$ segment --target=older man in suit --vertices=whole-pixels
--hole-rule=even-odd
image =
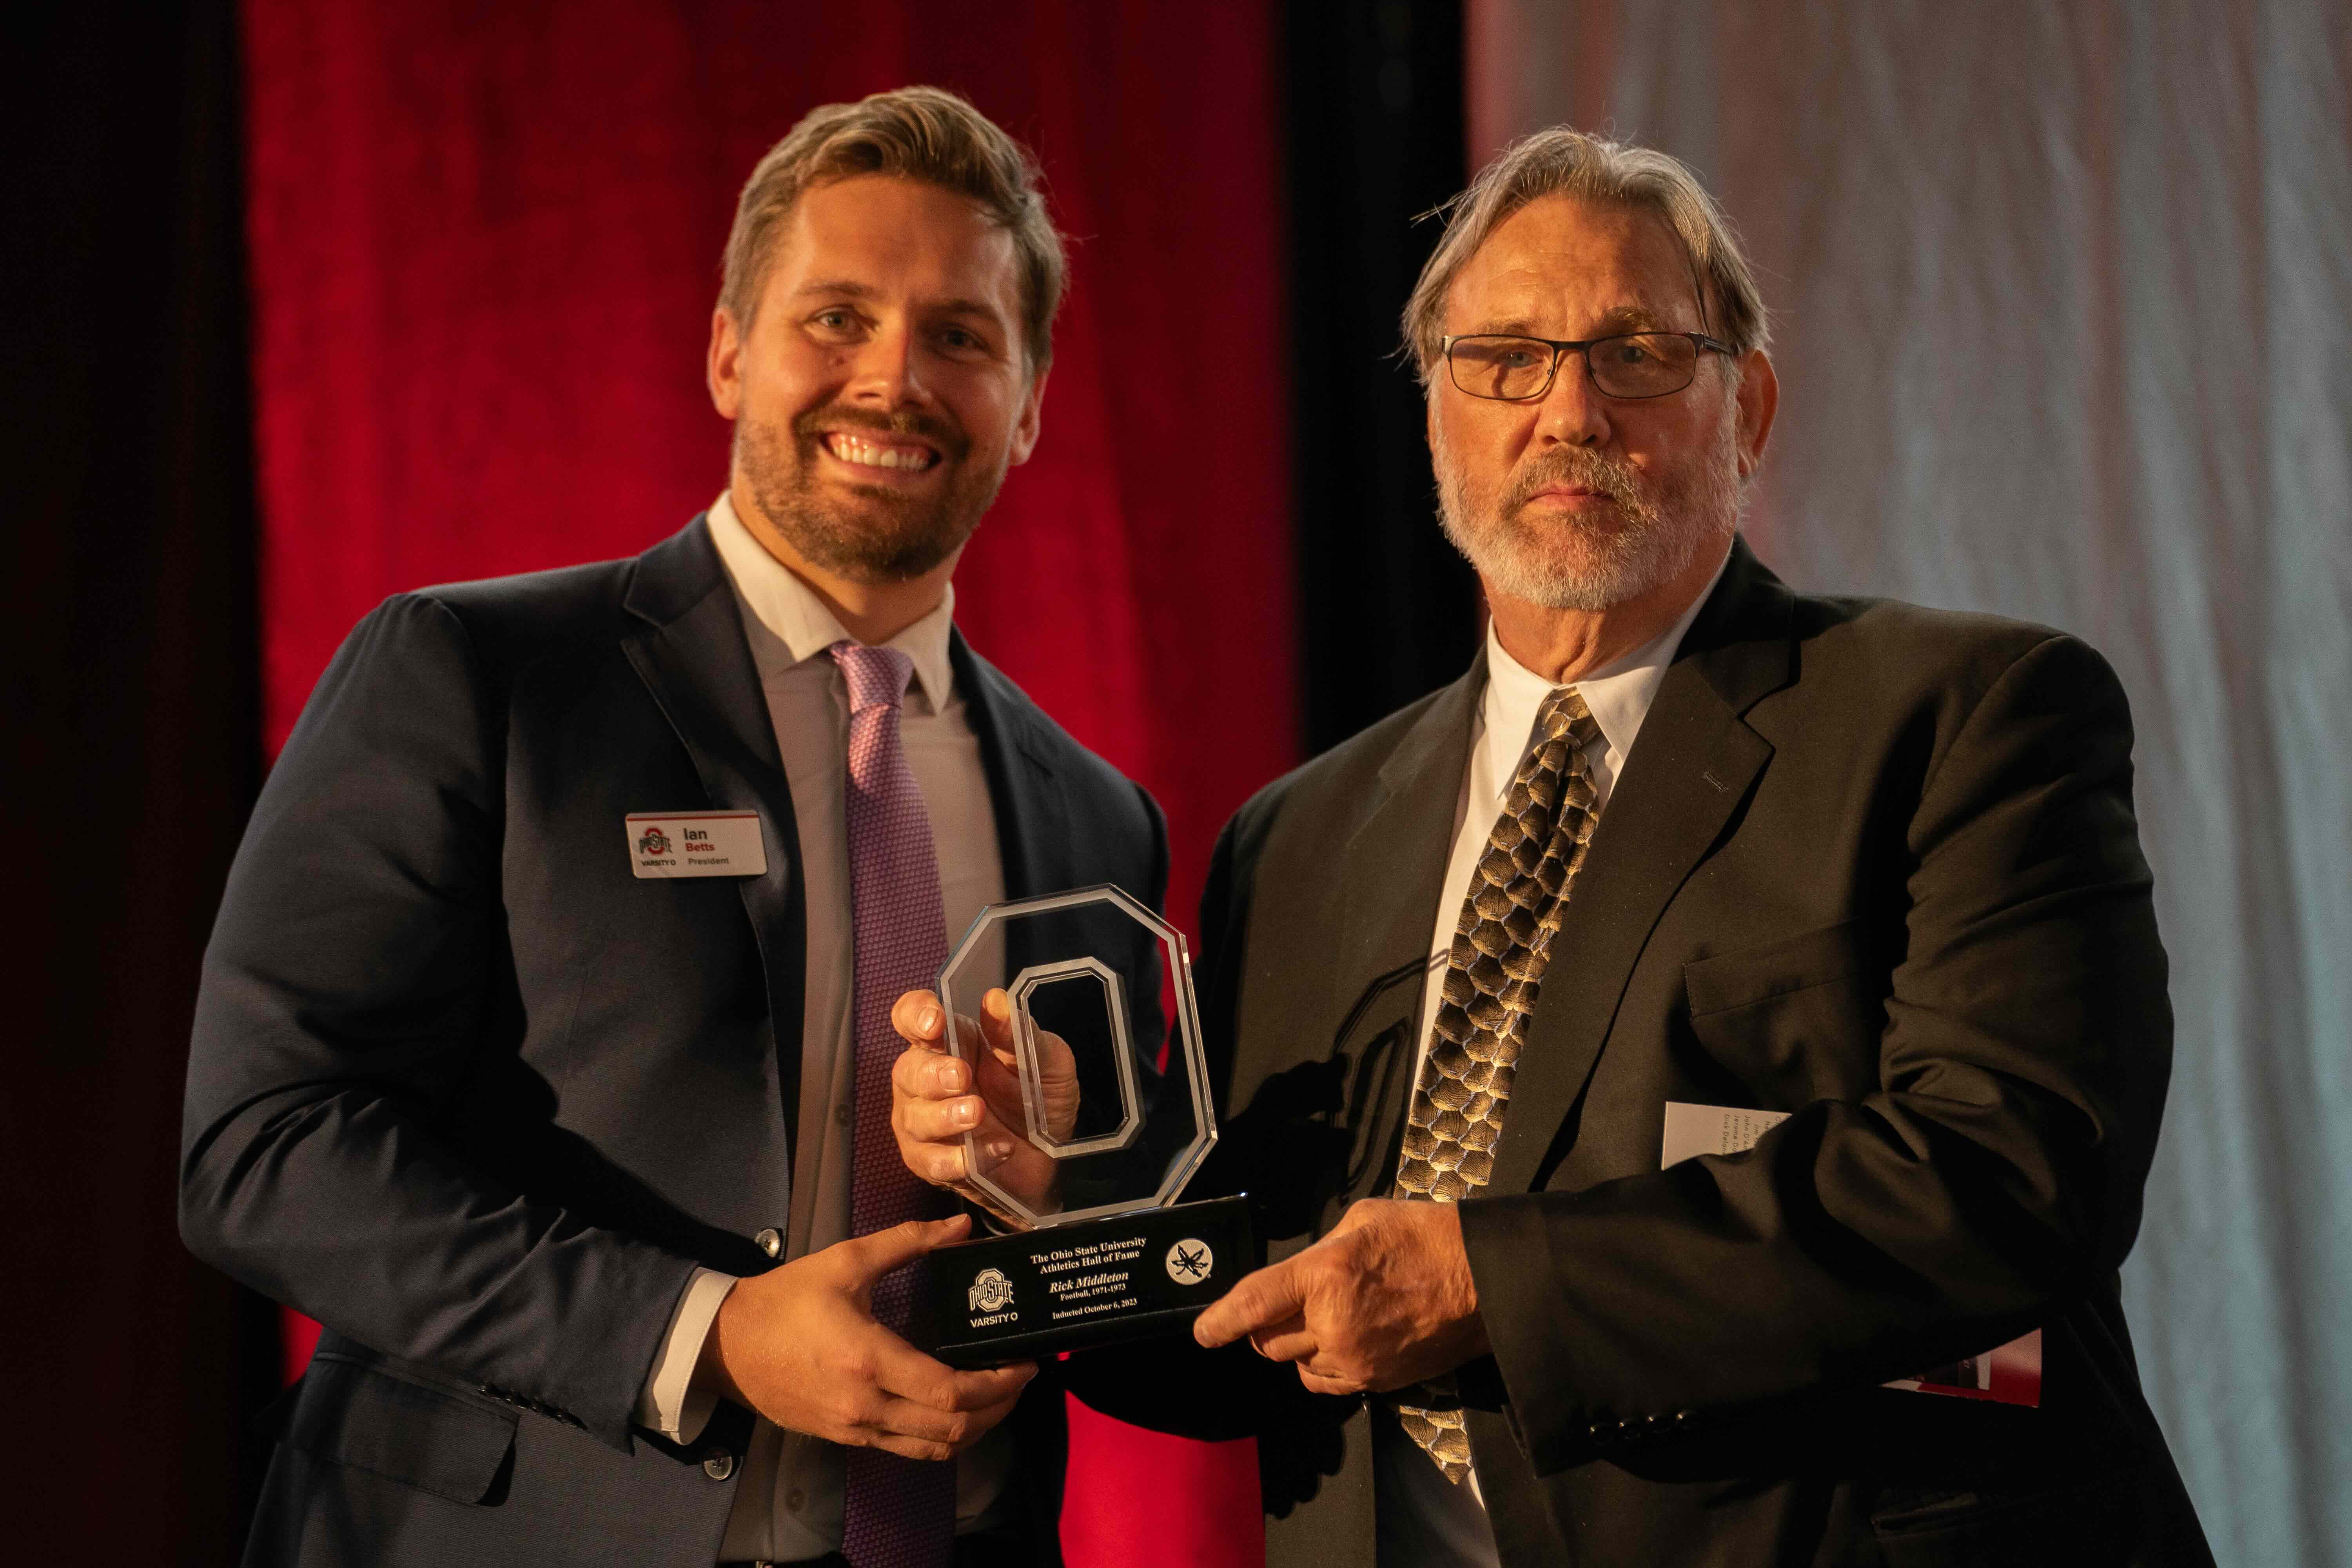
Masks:
[[[1690,171],[1666,156],[1560,129],[1515,145],[1464,195],[1407,310],[1446,531],[1479,573],[1492,623],[1468,674],[1267,788],[1227,825],[1203,906],[1206,1016],[1227,1124],[1201,1190],[1250,1191],[1276,1258],[1198,1321],[1203,1358],[1076,1358],[1080,1394],[1118,1414],[1205,1436],[1259,1435],[1274,1563],[2203,1563],[2210,1559],[2135,1376],[2116,1275],[2136,1230],[2169,1066],[2165,970],[2131,806],[2131,729],[2123,691],[2095,652],[2048,628],[1786,589],[1738,537],[1738,518],[1777,412],[1764,310],[1734,236]],[[2042,1330],[2039,1405],[1937,1396],[1880,1385]],[[932,1121],[953,1101],[914,1052],[899,1066],[901,1145],[919,1173],[952,1183]],[[1771,1125],[1751,1147],[1661,1164],[1669,1105]]]
[[[327,1329],[289,1406],[247,1557],[265,1563],[982,1563],[1058,1561],[1061,1400],[1021,1394],[1034,1367],[956,1373],[907,1344],[908,1261],[968,1228],[897,1163],[889,1131],[890,1003],[937,972],[950,942],[990,900],[1112,880],[1156,901],[1167,874],[1164,827],[1149,796],[1073,742],[954,632],[950,574],[1005,473],[1035,442],[1064,261],[1025,153],[961,99],[918,88],[815,111],[764,158],[742,195],[709,352],[710,392],[737,429],[729,488],[704,517],[635,560],[398,595],[362,622],[320,685],[257,806],[208,956],[189,1073],[183,1231],[197,1252]]]

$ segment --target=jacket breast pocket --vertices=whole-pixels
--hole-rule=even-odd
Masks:
[[[1885,971],[1870,960],[1861,921],[1851,920],[1684,964],[1683,974],[1691,1029],[1708,1056],[1770,1106],[1798,1107],[1822,1099],[1857,1099],[1877,1089],[1877,1048],[1885,1023]]]
[[[326,1461],[362,1469],[451,1500],[479,1506],[495,1500],[513,1450],[519,1415],[509,1409],[401,1375],[388,1369],[336,1357],[316,1357],[306,1373],[282,1441],[291,1448]]]

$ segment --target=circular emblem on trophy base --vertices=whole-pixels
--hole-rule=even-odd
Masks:
[[[968,1291],[968,1306],[973,1313],[984,1314],[998,1312],[1010,1306],[1013,1300],[1013,1286],[1008,1277],[999,1269],[992,1267],[982,1271],[973,1280]]]
[[[1205,1281],[1213,1271],[1214,1259],[1213,1250],[1205,1241],[1195,1238],[1186,1238],[1174,1244],[1166,1255],[1165,1267],[1170,1277],[1180,1284],[1192,1285]]]

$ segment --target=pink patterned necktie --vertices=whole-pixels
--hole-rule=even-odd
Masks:
[[[938,868],[928,812],[900,742],[901,705],[914,666],[906,652],[842,641],[829,647],[846,680],[850,709],[845,798],[852,892],[854,965],[854,1122],[850,1232],[862,1235],[941,1213],[940,1195],[905,1169],[891,1126],[891,1068],[904,1045],[889,1024],[892,1005],[905,990],[932,987],[948,954]],[[952,1463],[908,1459],[873,1447],[852,1447],[847,1458],[843,1552],[856,1568],[943,1568],[950,1560],[956,1473]],[[903,1334],[910,1318],[914,1269],[898,1269],[877,1283],[871,1302],[877,1321]]]

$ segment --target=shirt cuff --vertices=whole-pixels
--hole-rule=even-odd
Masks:
[[[632,1416],[637,1425],[682,1445],[697,1441],[716,1405],[718,1395],[709,1389],[695,1390],[691,1382],[706,1340],[721,1303],[738,1278],[698,1267],[675,1306],[671,1321],[643,1386]]]

